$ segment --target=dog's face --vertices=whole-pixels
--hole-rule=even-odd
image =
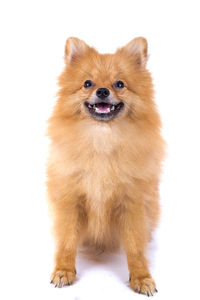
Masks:
[[[95,49],[90,47],[80,40],[76,38],[71,38],[67,40],[65,53],[66,67],[60,78],[59,83],[61,87],[60,93],[62,104],[62,111],[63,115],[81,119],[89,118],[98,122],[108,122],[127,117],[134,119],[143,118],[153,103],[150,101],[152,94],[152,86],[150,73],[145,69],[147,58],[147,41],[143,38],[136,38],[124,47],[120,49],[114,54],[99,54]]]

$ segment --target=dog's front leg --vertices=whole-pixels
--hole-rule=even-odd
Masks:
[[[123,242],[127,257],[128,264],[130,275],[130,287],[136,292],[140,293],[145,294],[149,296],[153,295],[157,290],[154,282],[149,272],[147,260],[145,256],[146,248],[148,240],[148,233],[147,221],[144,209],[143,204],[139,199],[135,199],[131,200],[127,200],[126,207],[122,217],[122,228],[121,233]]]
[[[54,223],[56,243],[55,268],[51,278],[51,282],[57,287],[62,287],[66,285],[70,285],[76,280],[75,259],[76,255],[79,236],[78,212],[76,207],[71,206],[66,204],[61,207],[56,209],[56,215]]]

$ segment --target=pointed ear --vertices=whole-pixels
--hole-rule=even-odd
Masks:
[[[65,49],[65,59],[66,63],[69,63],[76,60],[78,57],[83,55],[89,48],[89,46],[83,41],[79,39],[74,37],[71,37],[67,39]]]
[[[126,45],[122,48],[122,51],[127,53],[134,58],[135,64],[139,66],[145,67],[147,62],[148,56],[148,46],[147,41],[145,38],[141,37],[137,37],[131,41]]]

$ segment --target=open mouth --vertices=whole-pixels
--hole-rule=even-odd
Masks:
[[[110,120],[116,117],[122,109],[124,105],[124,103],[122,102],[118,102],[120,103],[113,105],[115,104],[103,102],[92,104],[88,103],[90,102],[86,102],[84,103],[87,108],[88,112],[90,113],[92,117],[98,120],[106,120],[104,121]]]

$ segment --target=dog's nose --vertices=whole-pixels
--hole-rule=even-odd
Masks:
[[[99,98],[104,99],[110,95],[110,93],[108,89],[106,88],[98,88],[96,92],[96,94]]]

